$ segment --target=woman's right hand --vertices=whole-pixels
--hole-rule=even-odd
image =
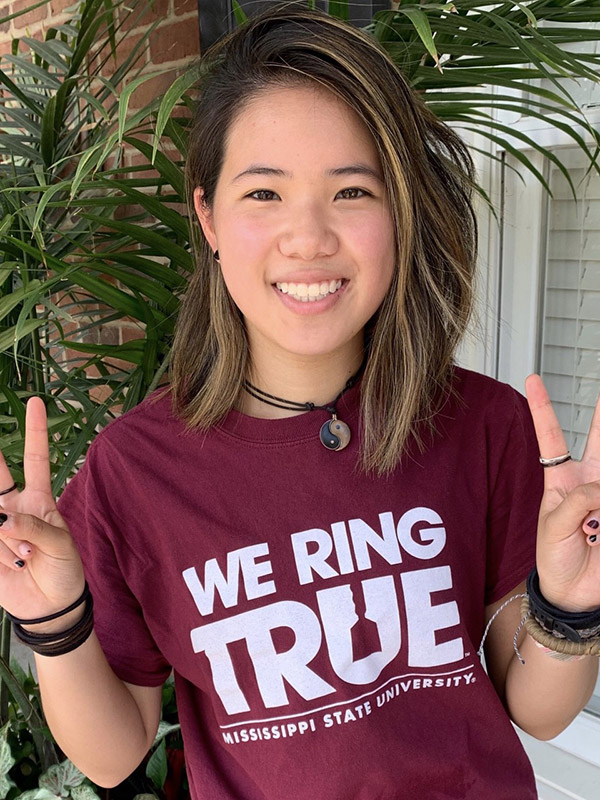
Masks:
[[[27,403],[24,457],[25,488],[21,491],[14,490],[0,497],[0,606],[17,618],[31,619],[48,615],[66,608],[82,595],[85,582],[82,564],[66,524],[59,513],[52,495],[46,410],[42,399],[34,397]],[[31,627],[33,631],[65,630],[84,611],[83,606],[51,623]],[[0,492],[14,483],[3,457],[0,452]]]

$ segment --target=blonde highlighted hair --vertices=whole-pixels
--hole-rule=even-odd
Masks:
[[[465,330],[471,312],[476,244],[476,223],[471,201],[474,165],[461,139],[427,109],[382,48],[368,34],[324,13],[287,3],[252,19],[208,50],[201,64],[200,97],[190,134],[186,176],[188,203],[197,268],[191,280],[180,314],[173,351],[172,384],[175,408],[191,427],[205,429],[219,422],[234,406],[248,371],[249,353],[243,318],[230,297],[211,250],[196,219],[193,202],[194,188],[203,187],[205,203],[211,206],[223,162],[227,131],[251,99],[269,88],[320,84],[343,100],[369,128],[380,157],[396,239],[396,268],[390,289],[366,331],[367,358],[361,388],[362,447],[361,464],[366,472],[389,473],[398,463],[410,440],[424,448],[423,430],[433,430],[435,414],[449,389],[455,350]]]

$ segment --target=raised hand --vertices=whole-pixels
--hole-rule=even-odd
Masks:
[[[581,461],[569,460],[562,464],[545,468],[544,492],[539,515],[536,559],[542,593],[550,603],[566,611],[588,611],[600,607],[600,401],[599,397]],[[540,455],[545,458],[558,457],[568,452],[566,441],[541,378],[537,375],[530,375],[526,382],[526,392],[538,440]]]
[[[81,595],[84,584],[83,569],[75,546],[65,523],[58,511],[51,490],[48,436],[45,406],[41,398],[31,398],[27,404],[24,458],[25,487],[21,492],[16,489],[0,496],[0,605],[16,617],[29,619],[47,615],[66,608]],[[0,491],[11,488],[13,481],[4,459],[0,453]]]

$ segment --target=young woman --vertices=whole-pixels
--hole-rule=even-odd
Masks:
[[[188,180],[191,207],[196,216],[197,264],[178,326],[170,388],[114,422],[95,439],[85,464],[56,507],[51,496],[44,405],[30,400],[25,455],[26,488],[19,492],[2,464],[0,602],[16,618],[15,631],[34,648],[46,715],[61,748],[98,784],[112,786],[126,777],[146,754],[158,725],[162,683],[174,668],[192,797],[254,800],[363,798],[523,800],[536,797],[533,774],[510,720],[540,739],[555,736],[581,710],[592,692],[597,669],[600,558],[596,536],[600,504],[600,411],[596,411],[584,459],[573,463],[540,379],[533,375],[526,385],[538,442],[525,399],[509,386],[454,366],[453,355],[469,318],[475,246],[470,159],[459,139],[428,112],[374,40],[334,19],[293,5],[256,17],[206,56],[214,65],[205,79],[190,142]],[[476,654],[488,619],[511,597],[520,594],[536,560],[528,586],[530,615],[515,652],[512,641],[523,614],[516,600],[493,622],[486,639],[487,675]],[[95,610],[83,587],[87,578]]]

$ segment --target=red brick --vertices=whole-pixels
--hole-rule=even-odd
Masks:
[[[174,4],[174,11],[176,15],[180,15],[193,12],[198,13],[198,0],[173,0]]]
[[[154,33],[151,40],[151,61],[155,64],[171,61],[179,61],[196,55],[200,52],[199,33],[198,25],[187,20],[183,20],[158,28]]]
[[[170,14],[170,4],[171,0],[155,0],[152,6],[148,0],[141,0],[140,2],[131,4],[127,7],[122,8],[119,12],[121,20],[123,24],[120,30],[127,31],[142,27],[146,28],[154,22],[166,20]]]
[[[103,403],[111,396],[112,390],[110,386],[106,385],[100,385],[92,388],[89,393],[91,399],[95,401],[99,404]],[[117,407],[111,406],[112,410],[115,411]]]
[[[131,108],[139,109],[145,106],[158,96],[162,96],[171,85],[176,77],[176,72],[172,70],[168,72],[156,75],[143,82],[133,93],[130,103]]]
[[[50,11],[51,15],[56,15],[77,5],[77,0],[51,0],[50,7]]]
[[[36,22],[46,19],[48,14],[48,5],[44,5],[35,9],[28,13],[11,20],[14,28],[24,28]],[[32,0],[14,0],[11,11],[14,13],[25,10],[32,5]]]
[[[0,41],[0,57],[4,54],[10,54],[12,51],[12,39],[7,39],[9,40]],[[7,64],[8,66],[8,61]]]
[[[130,34],[117,38],[116,57],[116,62],[109,42],[96,54],[96,64],[104,63],[103,73],[109,73],[118,70],[131,54],[142,38],[142,34]],[[139,69],[148,63],[148,47],[146,41],[143,46],[136,52],[135,60],[130,64],[130,69]]]
[[[145,333],[144,329],[139,325],[135,326],[129,325],[124,325],[120,327],[121,339],[121,343],[127,343],[127,342],[140,339],[144,337]]]

